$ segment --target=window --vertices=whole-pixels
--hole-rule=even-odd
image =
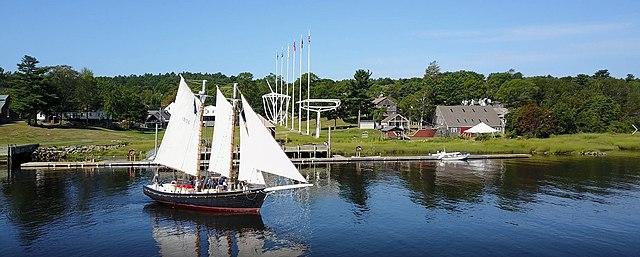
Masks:
[[[463,112],[466,112],[465,109],[462,109]]]
[[[485,110],[484,108],[484,112],[487,112],[486,108]]]
[[[464,119],[464,122],[467,123],[467,119]]]
[[[456,119],[459,124],[460,122],[460,120],[458,119]]]
[[[475,109],[473,109],[472,110],[475,114]]]
[[[454,112],[452,111],[454,110],[450,109],[451,112]]]

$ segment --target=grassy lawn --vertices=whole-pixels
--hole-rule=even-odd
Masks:
[[[26,122],[18,122],[14,123],[0,125],[0,147],[5,147],[9,144],[21,144],[38,143],[43,146],[70,146],[93,145],[111,145],[126,144],[126,146],[94,154],[94,157],[106,158],[125,159],[129,150],[132,149],[145,152],[154,148],[154,132],[124,131],[111,130],[102,128],[77,129],[69,128],[47,128],[27,126]]]
[[[514,139],[498,138],[478,141],[471,139],[449,138],[433,138],[413,140],[405,140],[385,139],[380,131],[374,130],[360,130],[355,128],[333,130],[331,134],[332,148],[332,153],[348,156],[353,155],[356,146],[361,145],[363,155],[418,155],[432,153],[445,149],[449,151],[461,151],[481,154],[486,153],[525,153],[559,155],[574,155],[582,152],[593,151],[605,152],[625,150],[634,151],[640,150],[640,135],[618,134],[580,134],[553,136],[545,139]],[[309,143],[322,143],[328,141],[327,129],[323,130],[319,139],[289,131],[284,128],[278,127],[277,137],[286,140],[288,145],[295,145]]]
[[[581,152],[590,151],[610,152],[623,150],[630,151],[640,151],[640,135],[618,134],[581,134],[554,136],[546,139],[512,139],[498,138],[478,141],[474,140],[454,138],[434,138],[404,141],[383,138],[382,133],[376,130],[360,130],[356,128],[345,128],[352,125],[339,120],[338,125],[341,129],[331,130],[332,153],[347,156],[353,155],[355,147],[359,145],[363,148],[362,155],[419,155],[431,153],[444,149],[448,151],[462,151],[474,153],[527,153],[557,155],[577,155]],[[112,145],[125,144],[126,146],[110,150],[93,153],[85,157],[95,157],[99,159],[126,159],[127,152],[132,149],[145,153],[154,148],[154,132],[120,131],[98,128],[84,129],[44,128],[27,126],[23,121],[15,123],[0,125],[0,148],[10,144],[16,144],[39,143],[44,146]],[[276,138],[285,140],[287,145],[320,144],[328,141],[327,125],[333,126],[333,121],[322,120],[323,128],[319,140],[309,135],[302,135],[282,127],[277,128]],[[208,128],[203,133],[203,138],[209,139],[213,132]],[[313,133],[315,128],[312,121],[309,132]],[[306,132],[306,123],[303,128]],[[81,159],[86,156],[77,156]]]

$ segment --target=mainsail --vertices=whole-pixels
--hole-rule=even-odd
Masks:
[[[202,104],[200,100],[195,96],[182,77],[181,78],[176,98],[172,107],[171,118],[169,122],[160,146],[153,162],[194,176],[198,176],[198,160],[200,139],[199,137],[201,124],[201,112]]]
[[[242,143],[242,137],[241,140],[240,172],[239,177],[245,172],[255,170],[265,172],[299,181],[305,183],[307,182],[290,160],[278,144],[273,138],[271,134],[263,124],[259,117],[253,110],[244,97],[241,95],[245,126],[246,138],[249,138],[247,144]]]
[[[215,122],[212,144],[211,154],[208,171],[218,173],[226,177],[230,177],[231,165],[232,165],[233,129],[233,107],[226,99],[219,89],[217,87],[216,94],[216,99]]]

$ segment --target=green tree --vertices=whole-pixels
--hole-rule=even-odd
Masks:
[[[497,92],[505,83],[515,79],[522,79],[523,75],[519,72],[511,71],[506,72],[493,73],[489,74],[486,81],[487,85],[487,95],[486,97],[490,98],[494,98]]]
[[[69,66],[65,65],[59,65],[57,66],[50,67],[45,75],[45,83],[55,91],[57,96],[58,96],[57,101],[51,103],[47,111],[50,114],[68,111],[76,111],[79,107],[79,103],[75,93],[80,82],[80,74]],[[90,93],[97,95],[95,91]]]
[[[584,132],[603,132],[607,131],[610,125],[616,121],[618,121],[621,114],[619,104],[609,97],[602,95],[594,95],[589,99],[585,108],[580,111],[577,118],[577,122],[578,130]]]
[[[108,94],[106,95],[104,104],[106,112],[110,114],[114,119],[125,122],[138,122],[143,120],[147,113],[147,107],[143,104],[142,100],[138,94],[130,88],[122,86],[117,86]]]
[[[434,91],[434,101],[436,104],[455,105],[460,104],[463,100],[483,98],[487,96],[487,90],[484,75],[474,72],[462,70],[464,71],[448,72],[441,74],[440,82],[433,85]]]
[[[435,106],[432,101],[431,94],[431,88],[424,88],[419,91],[405,97],[400,101],[399,106],[403,114],[407,116],[410,120],[415,121],[421,122],[425,121],[429,121],[429,119],[435,111]]]
[[[10,93],[12,96],[12,103],[11,107],[13,111],[19,115],[19,117],[26,119],[28,124],[34,125],[35,123],[36,114],[40,111],[44,110],[51,101],[54,96],[47,91],[46,85],[44,82],[44,75],[47,70],[36,66],[39,62],[36,58],[26,55],[22,59],[21,63],[17,64],[18,70],[15,74]]]
[[[354,80],[349,83],[349,87],[346,93],[346,97],[343,102],[343,109],[347,115],[351,117],[356,116],[360,113],[365,116],[370,115],[373,107],[372,98],[368,95],[368,91],[372,85],[371,81],[371,77],[372,73],[368,70],[358,69],[354,75]]]
[[[603,70],[599,70],[594,73],[594,78],[609,78],[610,76],[610,74],[608,70],[606,69],[601,69]]]
[[[539,88],[532,82],[528,80],[522,79],[515,79],[505,83],[497,92],[496,95],[497,99],[503,102],[506,106],[511,107],[515,107],[522,106],[526,104],[536,102],[536,98],[539,93]]]
[[[437,79],[440,74],[440,68],[437,62],[438,61],[431,61],[428,66],[425,70],[425,75],[424,73],[423,79],[427,80],[428,79],[433,80],[437,80]]]
[[[534,104],[529,104],[516,109],[507,115],[508,123],[510,132],[519,135],[523,135],[529,137],[548,137],[551,135],[556,133],[556,121],[552,111],[538,106]]]
[[[566,101],[561,101],[553,105],[552,109],[553,115],[556,119],[557,123],[557,127],[556,130],[558,134],[564,134],[575,133],[577,130],[576,121],[577,109],[572,106],[570,102]]]
[[[80,73],[80,78],[75,91],[75,95],[78,103],[79,111],[89,112],[94,111],[100,109],[100,98],[98,94],[95,94],[96,88],[97,83],[95,79],[92,71],[87,68],[83,68]],[[86,116],[88,120],[88,113]]]
[[[626,82],[630,82],[636,79],[634,75],[630,73],[628,75],[627,73],[625,80]]]

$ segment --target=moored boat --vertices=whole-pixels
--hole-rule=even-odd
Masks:
[[[441,152],[439,152],[433,155],[434,157],[435,155],[438,160],[445,161],[462,161],[467,159],[471,155],[467,153],[455,152],[447,152],[444,150]]]

